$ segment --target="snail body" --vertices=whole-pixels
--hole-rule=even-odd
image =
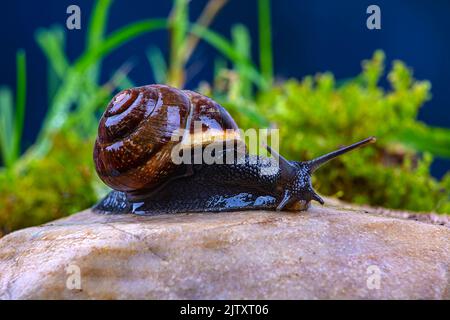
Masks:
[[[178,89],[163,85],[149,85],[123,91],[116,95],[108,105],[101,119],[94,148],[94,162],[99,177],[114,190],[98,203],[93,209],[107,213],[130,213],[145,214],[191,212],[212,212],[259,209],[272,210],[306,210],[312,200],[325,203],[311,186],[311,174],[322,164],[346,152],[375,141],[372,137],[335,151],[313,160],[302,162],[287,160],[268,147],[272,157],[266,157],[248,154],[242,141],[238,126],[226,110],[211,99],[192,91]],[[224,156],[231,152],[234,156],[231,162],[221,163],[187,162],[177,163],[173,155],[187,152],[188,158],[194,157],[190,150],[209,148],[216,145],[215,153]],[[197,123],[201,123],[200,130],[194,130]]]

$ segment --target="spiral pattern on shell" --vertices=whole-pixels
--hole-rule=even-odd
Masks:
[[[175,170],[176,166],[171,159],[171,150],[178,142],[171,139],[181,129],[188,129],[188,133],[194,134],[194,123],[201,121],[202,131],[221,132],[229,129],[238,131],[237,125],[225,109],[211,99],[192,91],[182,90],[163,85],[149,85],[125,90],[116,95],[108,105],[99,123],[98,134],[94,148],[94,161],[98,175],[107,185],[116,190],[123,191],[150,190],[165,181]]]

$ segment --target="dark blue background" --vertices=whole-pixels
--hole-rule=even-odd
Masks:
[[[420,112],[420,119],[431,125],[450,127],[450,32],[450,1],[393,0],[389,1],[354,1],[316,0],[300,1],[279,0],[272,2],[273,40],[276,75],[280,77],[301,77],[323,71],[331,71],[339,78],[351,77],[359,73],[361,60],[369,58],[376,49],[384,49],[388,67],[394,59],[401,59],[413,68],[417,79],[431,80],[433,97]],[[2,42],[0,56],[1,83],[14,87],[15,77],[15,53],[17,48],[23,48],[27,51],[29,78],[26,124],[24,138],[24,147],[31,145],[47,108],[46,61],[34,38],[34,32],[39,27],[48,27],[53,24],[65,25],[67,5],[78,4],[82,12],[82,30],[67,31],[67,53],[72,60],[83,51],[88,18],[92,7],[92,1],[62,0],[31,1],[19,0],[2,3],[2,18],[0,24]],[[105,59],[103,79],[107,79],[116,68],[131,57],[138,63],[130,75],[136,84],[141,85],[153,82],[152,75],[145,56],[145,50],[152,45],[161,47],[167,53],[167,34],[164,30],[137,38]],[[165,0],[144,1],[132,0],[116,0],[112,6],[108,27],[111,31],[130,22],[142,19],[167,16],[171,7],[171,1]],[[250,28],[253,41],[253,52],[257,54],[257,0],[231,0],[217,17],[212,28],[228,36],[231,25],[238,22],[243,23]],[[213,58],[218,54],[206,44],[201,44],[191,59],[192,70],[197,70],[189,79],[187,87],[194,88],[200,79],[211,79]],[[367,30],[366,25],[366,9],[371,3],[381,6],[382,20],[382,30]],[[450,168],[450,161],[437,159],[432,167],[433,175],[440,176]],[[197,18],[206,0],[192,0],[190,7],[191,20]]]

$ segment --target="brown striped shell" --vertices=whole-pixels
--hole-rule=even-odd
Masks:
[[[223,139],[225,130],[236,132],[235,138],[240,138],[237,125],[225,109],[211,99],[192,91],[182,90],[163,85],[148,85],[122,91],[116,95],[108,105],[99,123],[98,134],[94,148],[94,161],[98,175],[107,185],[116,190],[124,191],[148,190],[156,187],[165,181],[175,170],[176,166],[171,159],[171,149],[180,142],[170,138],[180,133],[179,129],[185,129],[192,143],[197,143],[199,133],[193,129],[201,122],[201,143],[206,143],[211,140]],[[186,140],[183,134],[182,142]]]

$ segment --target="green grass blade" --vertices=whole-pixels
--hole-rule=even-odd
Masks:
[[[250,36],[247,28],[240,24],[236,24],[238,25],[233,26],[231,31],[232,35],[233,44],[236,51],[246,60],[242,61],[247,61],[251,59],[251,50],[250,46],[251,42]],[[239,75],[240,87],[240,94],[244,97],[251,98],[252,83],[251,83],[249,75],[251,71],[246,63],[241,63],[243,62],[239,61],[234,66]]]
[[[241,57],[230,42],[226,38],[219,34],[211,30],[199,25],[192,24],[191,32],[201,38],[212,46],[217,50],[224,56],[233,62],[238,62],[246,59]]]
[[[19,50],[16,55],[16,59],[17,63],[16,68],[17,79],[16,92],[16,105],[14,119],[13,142],[13,150],[12,161],[16,161],[20,155],[20,150],[25,116],[26,98],[26,83],[27,79],[26,64],[26,56],[24,50]]]
[[[143,34],[166,28],[167,26],[167,19],[149,19],[147,20],[139,21],[128,25],[114,32],[105,38],[103,42],[84,53],[75,63],[75,70],[78,72],[83,72],[97,61],[122,45],[142,35]]]
[[[92,15],[91,16],[88,28],[86,44],[88,49],[92,49],[93,48],[103,41],[104,36],[108,19],[109,11],[112,1],[110,0],[97,0],[95,3]],[[91,67],[90,76],[93,81],[97,84],[100,73],[101,63],[100,61]]]
[[[56,26],[49,29],[39,29],[35,34],[35,39],[45,56],[48,62],[47,71],[47,97],[48,105],[50,105],[55,95],[61,81],[64,77],[65,73],[69,67],[69,62],[64,52],[65,44],[65,34],[63,28]]]
[[[10,167],[12,163],[12,156],[11,158],[12,150],[11,145],[12,141],[13,131],[12,127],[13,121],[13,97],[12,92],[9,88],[5,87],[1,87],[0,90],[0,144],[1,158],[2,162],[5,167]]]
[[[169,21],[170,43],[170,55],[169,68],[167,77],[167,81],[170,85],[181,88],[184,84],[185,79],[184,68],[184,57],[186,49],[187,39],[187,32],[189,24],[189,9],[187,0],[174,0],[173,9]]]
[[[219,34],[202,26],[196,24],[192,24],[190,31],[200,38],[207,42],[217,50],[224,56],[235,64],[242,64],[247,66],[249,71],[249,76],[256,85],[260,88],[265,88],[267,85],[264,79],[260,74],[251,61],[240,54],[228,40]]]
[[[246,60],[250,59],[250,57],[251,51],[250,53],[251,47],[250,49],[251,41],[250,36],[248,30],[244,25],[240,24],[237,24],[233,26],[231,31],[232,35],[233,42],[235,50]]]
[[[49,65],[47,67],[47,101],[48,105],[51,105],[51,101],[52,101],[59,86],[60,82],[60,80],[54,69]]]
[[[260,64],[261,72],[267,83],[271,84],[273,80],[273,57],[272,48],[271,29],[270,4],[270,0],[258,0],[258,16],[259,30]]]
[[[69,62],[65,54],[64,50],[65,40],[64,31],[59,27],[53,27],[50,29],[38,29],[35,35],[35,38],[38,44],[43,51],[49,63],[53,69],[60,79],[64,78],[65,74],[69,67]]]
[[[188,10],[188,0],[174,0],[173,14],[171,15],[169,23],[169,29],[171,33],[171,46],[173,50],[172,50],[171,54],[175,56],[171,56],[171,60],[178,60],[183,53],[184,52],[177,52],[176,49],[181,49],[184,45],[186,37],[188,27],[189,23]]]
[[[158,47],[150,47],[146,52],[147,59],[151,67],[153,74],[154,79],[156,83],[166,83],[167,77],[167,65],[163,55],[161,51]]]
[[[98,43],[102,41],[105,33],[106,25],[108,19],[109,11],[112,1],[110,0],[96,0],[95,3],[89,24],[88,28],[87,39],[87,47],[92,48],[99,44]]]

